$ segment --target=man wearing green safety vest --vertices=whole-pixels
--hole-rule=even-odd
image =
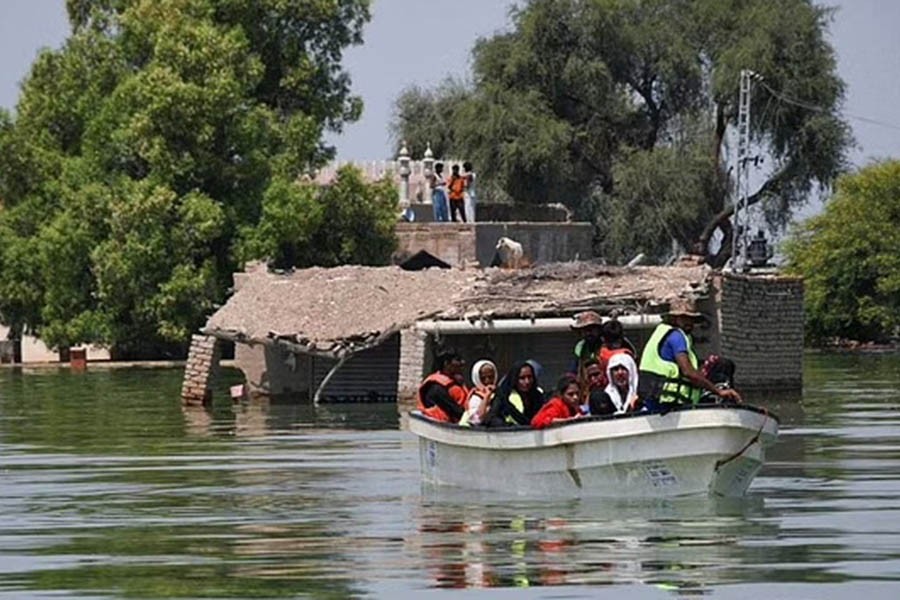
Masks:
[[[663,315],[663,323],[658,325],[648,341],[642,354],[639,369],[639,384],[638,395],[649,410],[667,409],[680,404],[697,404],[703,391],[707,390],[720,399],[727,399],[741,403],[740,393],[733,389],[720,389],[702,374],[699,368],[699,362],[693,348],[692,333],[695,323],[704,318],[691,300],[677,299],[670,304],[670,310]]]

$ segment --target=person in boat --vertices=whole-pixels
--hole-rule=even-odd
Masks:
[[[496,388],[497,370],[495,365],[491,360],[481,359],[474,364],[471,373],[473,387],[469,392],[466,411],[458,423],[462,426],[480,425],[483,421]]]
[[[535,386],[537,390],[541,395],[544,400],[546,400],[545,393],[543,389],[539,383],[543,378],[544,369],[541,363],[534,359],[528,359],[524,362],[532,367],[534,375],[535,381]]]
[[[532,428],[541,429],[557,423],[569,421],[581,417],[580,402],[581,395],[578,379],[570,374],[566,374],[560,378],[553,396],[537,413],[530,422]]]
[[[489,409],[484,418],[483,423],[486,427],[521,426],[528,426],[534,416],[542,406],[544,400],[543,395],[539,390],[539,383],[535,375],[534,366],[523,361],[515,364],[504,377],[499,384]]]
[[[605,387],[603,384],[604,377],[597,358],[590,358],[585,363],[582,372],[582,376],[579,381],[582,397],[581,412],[585,415],[592,415],[590,400],[592,394],[596,391],[602,391]]]
[[[418,389],[417,398],[417,408],[424,415],[437,421],[457,423],[465,412],[468,393],[464,386],[460,383],[464,362],[460,354],[454,350],[447,349],[440,352],[436,358],[438,369],[424,380]]]
[[[604,381],[604,387],[609,383],[608,374],[608,364],[613,356],[621,354],[627,354],[634,360],[637,355],[636,349],[629,339],[624,334],[624,329],[621,323],[617,318],[613,317],[602,324],[601,331],[602,343],[598,352],[598,358]]]
[[[621,322],[614,316],[604,322],[601,316],[594,311],[585,311],[574,315],[575,323],[570,327],[581,333],[581,338],[575,347],[574,352],[576,359],[570,371],[578,376],[583,381],[585,380],[584,371],[588,361],[594,359],[598,361],[603,380],[603,386],[607,386],[606,373],[606,366],[613,355],[621,353],[629,353],[633,359],[637,356],[635,348],[625,335]]]
[[[711,354],[705,359],[701,368],[702,373],[718,388],[722,389],[734,387],[734,377],[736,366],[734,362],[727,358],[715,354]],[[704,403],[711,402],[716,402],[718,399],[715,395],[705,389],[702,395],[700,401]]]
[[[641,400],[649,410],[665,409],[681,404],[697,404],[704,390],[713,394],[717,399],[741,402],[741,395],[734,389],[720,389],[700,371],[698,358],[693,348],[692,333],[696,323],[705,318],[692,301],[684,299],[677,299],[671,303],[669,311],[663,315],[663,322],[657,326],[644,348],[640,363],[638,393]]]
[[[603,343],[602,331],[603,319],[597,312],[588,310],[574,315],[574,323],[569,327],[581,335],[574,348],[575,359],[569,372],[574,373],[583,379],[583,372],[587,361],[593,359],[599,359],[600,349]]]
[[[636,410],[638,399],[638,368],[633,358],[627,353],[619,353],[611,356],[607,368],[606,378],[607,382],[606,386],[600,389],[596,389],[591,392],[589,403],[590,407],[590,414],[597,415],[624,414],[623,413]]]

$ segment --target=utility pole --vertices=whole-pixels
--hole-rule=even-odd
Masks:
[[[737,159],[735,190],[735,205],[733,219],[732,248],[732,270],[736,272],[748,270],[747,252],[749,241],[749,218],[747,202],[749,195],[750,119],[751,83],[755,73],[747,69],[742,69],[740,75],[739,97],[737,126],[738,130]]]

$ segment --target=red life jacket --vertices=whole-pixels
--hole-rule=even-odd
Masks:
[[[425,396],[428,388],[432,385],[439,385],[445,388],[452,399],[460,405],[465,410],[467,406],[468,392],[454,380],[450,377],[438,371],[425,378],[419,387],[417,393],[417,409],[424,415],[432,419],[443,422],[451,422],[450,418],[438,405],[426,406],[425,401]]]

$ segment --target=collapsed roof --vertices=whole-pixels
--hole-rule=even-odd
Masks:
[[[407,271],[395,266],[383,267],[348,266],[304,269],[281,275],[263,271],[245,274],[237,291],[208,321],[203,331],[216,337],[242,343],[277,345],[296,352],[340,358],[379,344],[395,332],[408,328],[421,320],[489,320],[570,316],[575,312],[592,308],[603,314],[650,314],[662,312],[675,297],[701,297],[706,295],[712,271],[706,266],[641,267],[611,267],[585,262],[546,264],[522,270],[486,269],[482,270],[438,269]]]

